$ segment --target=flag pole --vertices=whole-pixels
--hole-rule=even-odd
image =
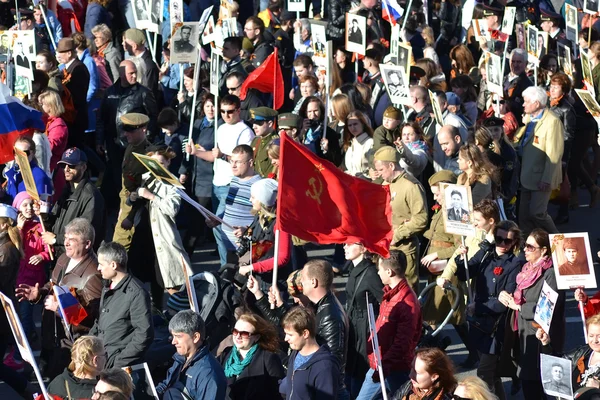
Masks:
[[[469,305],[472,299],[473,299],[471,286],[470,285],[470,279],[468,265],[467,255],[465,254],[464,259],[463,257],[466,276],[466,283],[467,289],[468,303]],[[466,247],[465,244],[465,236],[461,236],[462,244],[462,245]]]
[[[200,65],[200,52],[198,49],[198,55],[195,66],[194,72],[193,83],[194,89],[192,107],[190,118],[190,122],[188,136],[188,143],[192,143],[192,136],[196,109],[197,91],[198,93],[197,86],[198,81]],[[189,161],[190,157],[190,153],[186,153],[186,161]],[[181,82],[183,82],[183,76],[180,76]],[[216,115],[215,120],[216,122]]]
[[[273,260],[273,271],[272,276],[273,278],[272,283],[272,287],[277,288],[278,265],[279,247],[280,235],[280,231],[278,228],[276,231],[275,229],[275,234],[274,247],[275,245]],[[271,303],[271,309],[275,309],[275,303]]]
[[[409,0],[407,7],[404,11],[404,13],[403,17],[404,17],[401,30],[400,32],[401,36],[403,31],[404,31],[406,23],[408,18],[408,14],[409,14],[412,7],[413,0]]]
[[[56,44],[55,39],[50,28],[46,15],[46,13],[44,9],[44,5],[40,3],[38,3],[48,32],[53,48],[56,49]]]
[[[275,67],[273,69],[273,95],[273,109],[277,109],[275,106],[277,96],[276,95],[277,86],[276,83],[276,69],[277,71],[276,64]],[[276,46],[274,49],[275,61],[278,62],[278,50]]]

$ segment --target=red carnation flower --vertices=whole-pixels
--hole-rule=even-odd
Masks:
[[[495,267],[493,271],[494,275],[498,276],[502,274],[503,270],[503,268],[498,266],[499,267]]]

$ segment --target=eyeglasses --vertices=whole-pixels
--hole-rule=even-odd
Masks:
[[[239,86],[233,88],[229,87],[227,87],[227,89],[229,92],[233,92],[240,88],[243,85],[242,84],[238,85]]]
[[[238,336],[244,339],[248,339],[249,337],[253,335],[253,333],[245,331],[240,331],[235,328],[232,331],[232,335],[234,336]]]
[[[242,161],[234,160],[229,159],[231,160],[229,160],[230,164],[235,165],[242,165],[247,163],[251,160]]]
[[[532,252],[536,250],[541,249],[541,247],[537,247],[530,244],[525,244],[524,249],[525,247],[525,251],[530,252]]]
[[[494,239],[496,244],[500,244],[504,243],[506,244],[510,244],[514,241],[513,240],[512,238],[505,238],[497,236],[495,236]]]
[[[232,115],[239,109],[235,108],[237,109],[229,110],[223,110],[223,109],[219,111],[223,114]]]

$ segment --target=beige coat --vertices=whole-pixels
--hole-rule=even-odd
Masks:
[[[551,111],[546,109],[541,119],[538,121],[523,148],[521,172],[521,185],[526,189],[534,191],[538,191],[538,183],[543,182],[551,185],[551,189],[555,189],[559,187],[562,181],[562,163],[561,161],[564,149],[564,127],[562,121]],[[516,148],[520,147],[526,131],[527,124],[531,118],[528,115],[524,121],[526,125],[518,130],[514,138]]]
[[[154,200],[150,201],[149,208],[150,223],[151,227],[156,255],[164,284],[166,288],[177,288],[185,283],[185,278],[183,272],[182,257],[188,268],[188,274],[191,274],[190,262],[186,252],[184,251],[181,238],[175,222],[175,218],[179,210],[181,199],[172,185],[165,184],[155,179],[148,185],[147,189],[151,191],[156,196]]]

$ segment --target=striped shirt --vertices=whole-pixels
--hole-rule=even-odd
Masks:
[[[251,213],[252,205],[250,201],[251,194],[250,189],[253,183],[263,179],[258,174],[248,179],[244,180],[234,176],[231,181],[228,192],[223,220],[231,226],[236,226],[247,227],[253,222],[254,217]],[[228,250],[235,250],[238,246],[237,242],[239,239],[233,234],[232,230],[223,224],[222,229],[225,234],[224,243]]]

